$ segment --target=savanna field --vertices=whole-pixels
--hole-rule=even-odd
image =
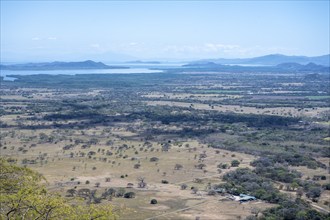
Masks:
[[[302,219],[325,219],[329,218],[329,137],[329,78],[327,74],[291,73],[272,74],[266,73],[232,73],[188,72],[184,70],[172,70],[168,73],[113,75],[42,75],[16,76],[16,81],[1,81],[1,145],[2,167],[9,173],[1,172],[3,190],[7,190],[7,181],[26,182],[27,192],[29,187],[44,188],[39,197],[49,202],[49,207],[43,207],[43,213],[36,207],[30,217],[40,215],[43,219],[48,214],[54,218],[79,218],[79,212],[62,208],[63,204],[80,208],[86,219],[100,218],[137,219],[253,219],[288,219],[292,216],[298,216]],[[15,197],[6,196],[2,198],[1,217],[29,213],[23,203],[17,203],[20,193]],[[238,202],[239,194],[253,196],[255,200]],[[22,200],[41,202],[36,198],[28,198],[29,193],[23,193]],[[12,174],[18,172],[35,178],[25,178]],[[14,187],[4,193],[11,195],[18,190]]]

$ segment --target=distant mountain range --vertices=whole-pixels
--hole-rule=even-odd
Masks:
[[[278,65],[275,67],[285,70],[302,71],[306,71],[323,72],[329,72],[329,67],[324,66],[322,65],[318,65],[314,63],[309,63],[305,65],[300,64],[296,63],[283,63]]]
[[[318,65],[329,66],[330,66],[330,54],[326,55],[313,57],[301,56],[288,56],[280,54],[271,54],[269,55],[251,58],[239,59],[227,59],[223,58],[215,59],[206,59],[194,61],[189,63],[190,64],[203,64],[207,63],[212,62],[216,64],[221,64],[252,65],[262,65],[275,66],[284,63],[295,63],[303,65],[305,65],[309,63],[313,63]]]
[[[304,65],[297,63],[282,63],[275,66],[251,66],[231,65],[227,65],[219,64],[212,62],[205,62],[203,63],[192,63],[181,66],[186,69],[184,70],[195,71],[215,71],[238,72],[309,72],[330,73],[330,67],[326,66],[318,65],[314,63],[309,63],[305,65]]]
[[[64,70],[83,69],[126,69],[130,67],[118,66],[109,66],[101,62],[96,62],[89,60],[86,61],[78,62],[55,62],[35,63],[20,64],[6,65],[0,65],[0,69],[5,70]]]
[[[196,70],[197,69],[208,71],[239,71],[243,72],[256,71],[268,71],[273,72],[277,71],[284,72],[290,71],[291,72],[329,72],[330,55],[319,56],[317,57],[295,56],[287,56],[279,54],[268,55],[259,57],[242,59],[209,59],[194,61],[182,66],[185,70],[190,69]],[[30,63],[22,64],[0,65],[0,70],[64,70],[87,69],[126,69],[130,67],[125,67],[125,63],[121,66],[110,66],[103,63],[90,60],[79,62],[57,62]],[[155,61],[146,61],[134,60],[136,61],[126,62],[126,64],[158,64],[161,62]]]

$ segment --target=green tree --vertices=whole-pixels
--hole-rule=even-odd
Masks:
[[[240,163],[238,160],[234,160],[232,161],[231,162],[231,166],[234,167],[238,167]]]
[[[112,207],[108,205],[81,205],[79,201],[72,200],[70,203],[62,197],[60,195],[48,192],[44,185],[45,179],[39,174],[27,168],[20,167],[10,164],[3,159],[0,159],[0,202],[1,206],[0,211],[0,219],[85,219],[116,219],[116,217],[112,211]]]

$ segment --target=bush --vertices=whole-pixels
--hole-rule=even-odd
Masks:
[[[221,169],[227,169],[228,168],[228,164],[224,164],[220,163],[217,167]]]
[[[120,197],[124,196],[124,195],[126,191],[124,188],[119,188],[117,192],[116,193],[116,197]]]
[[[307,197],[310,198],[314,199],[320,197],[322,192],[321,189],[321,187],[319,187],[313,186],[315,187],[311,187],[306,194]]]
[[[325,183],[327,184],[322,185],[323,189],[328,190],[330,190],[330,183]]]
[[[231,166],[234,167],[238,167],[240,164],[241,163],[237,160],[233,160],[232,162],[231,160]]]
[[[150,204],[157,204],[159,202],[155,199],[152,199],[150,202]]]
[[[184,190],[189,186],[187,184],[181,184],[180,188],[182,189],[180,190]]]
[[[159,158],[155,157],[151,157],[153,158],[150,158],[150,162],[155,162],[159,161]]]
[[[133,192],[128,192],[126,193],[125,193],[123,197],[126,198],[135,198],[135,193]]]

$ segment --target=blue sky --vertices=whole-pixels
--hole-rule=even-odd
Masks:
[[[146,59],[182,59],[250,57],[274,53],[280,53],[290,55],[302,55],[313,56],[329,54],[329,1],[66,1],[1,1],[1,61],[35,61],[97,59],[107,61],[115,60]]]

